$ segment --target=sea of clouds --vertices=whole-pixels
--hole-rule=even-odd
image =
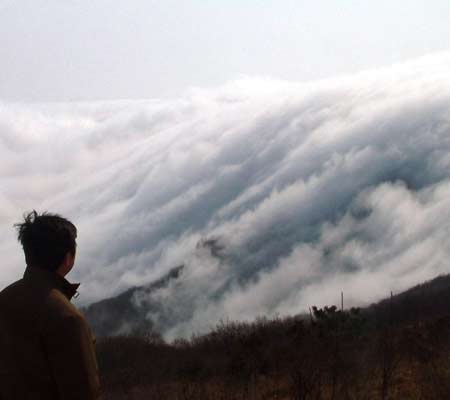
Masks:
[[[299,83],[262,79],[243,79],[215,89],[193,89],[178,99],[51,104],[0,103],[0,253],[2,257],[0,288],[21,276],[24,268],[23,256],[12,226],[26,210],[58,212],[72,220],[79,228],[77,264],[67,279],[82,282],[78,303],[83,305],[156,280],[178,265],[185,265],[180,276],[151,294],[151,302],[161,304],[159,311],[147,315],[168,338],[205,331],[221,319],[252,319],[258,315],[283,315],[305,311],[312,305],[337,304],[343,290],[347,306],[366,304],[450,270],[450,53],[440,53],[394,66],[319,82]]]

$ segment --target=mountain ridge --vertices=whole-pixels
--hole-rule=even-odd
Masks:
[[[180,265],[170,270],[166,275],[146,285],[133,287],[116,296],[101,300],[81,309],[88,320],[95,334],[100,337],[109,336],[130,335],[145,336],[151,334],[160,334],[164,332],[155,332],[155,324],[149,316],[151,312],[156,313],[161,305],[151,301],[151,296],[154,291],[165,288],[170,284],[175,283],[182,275],[185,265]],[[450,315],[450,274],[441,274],[433,279],[420,283],[408,289],[389,298],[385,298],[362,309],[372,320],[383,323],[390,317],[399,322],[405,322],[417,320],[435,318],[446,315]],[[136,299],[140,296],[146,296],[146,301],[140,302]]]

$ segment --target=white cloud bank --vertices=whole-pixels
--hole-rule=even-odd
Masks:
[[[207,329],[221,318],[253,318],[256,314],[296,313],[315,305],[337,303],[342,289],[349,305],[368,302],[450,270],[450,53],[441,53],[392,67],[338,79],[301,84],[248,78],[214,90],[195,90],[175,101],[127,101],[63,104],[24,104],[0,102],[0,251],[2,255],[1,287],[22,274],[23,260],[12,227],[24,211],[34,209],[61,213],[74,221],[79,229],[79,250],[77,266],[68,278],[82,281],[80,301],[87,303],[115,294],[131,286],[144,284],[160,277],[176,265],[185,264],[182,275],[169,286],[153,293],[151,301],[162,305],[158,315],[150,315],[169,338]],[[215,238],[221,249],[213,252],[196,244],[203,238]]]

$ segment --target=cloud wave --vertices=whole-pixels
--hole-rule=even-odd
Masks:
[[[22,273],[23,260],[11,226],[26,209],[57,211],[73,220],[80,229],[78,263],[70,279],[82,281],[80,301],[85,304],[158,279],[174,267],[183,264],[183,272],[169,286],[151,293],[151,301],[161,305],[159,313],[148,315],[169,338],[205,330],[222,318],[247,319],[259,314],[297,313],[313,305],[336,303],[343,289],[348,305],[366,303],[448,270],[450,217],[450,53],[442,53],[386,68],[326,81],[299,83],[247,78],[212,90],[193,89],[180,99],[53,104],[27,104],[0,102],[0,148],[1,166],[0,219],[0,249],[4,259],[0,282],[4,286]]]

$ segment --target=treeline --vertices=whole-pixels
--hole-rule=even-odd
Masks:
[[[272,319],[260,318],[253,322],[222,322],[208,334],[193,337],[189,340],[178,340],[170,344],[164,342],[159,335],[150,334],[145,337],[129,337],[99,338],[97,344],[98,360],[106,400],[130,399],[139,400],[203,400],[262,399],[324,400],[353,399],[357,400],[386,399],[433,400],[450,399],[450,316],[441,316],[425,321],[399,322],[390,308],[380,318],[381,312],[371,313],[355,309],[342,311],[333,306],[311,309],[311,315]]]

